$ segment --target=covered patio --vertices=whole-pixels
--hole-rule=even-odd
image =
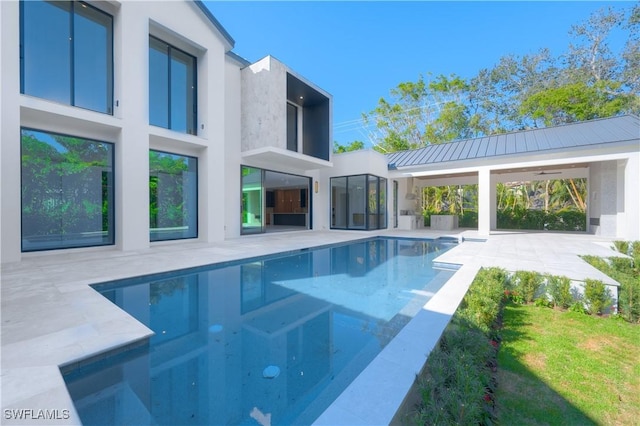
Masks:
[[[497,229],[496,189],[497,183],[554,179],[587,178],[587,232],[599,236],[632,240],[640,238],[640,200],[636,186],[640,178],[640,120],[634,116],[629,115],[541,129],[536,129],[428,146],[420,149],[395,153],[388,156],[390,179],[396,179],[399,185],[398,210],[416,210],[416,201],[423,187],[478,184],[478,234],[485,237]]]

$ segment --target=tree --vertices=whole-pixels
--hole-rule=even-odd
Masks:
[[[361,150],[365,148],[364,142],[356,140],[347,145],[342,145],[336,141],[334,141],[333,152],[334,153],[341,153],[353,151]]]
[[[488,133],[492,134],[525,129],[535,125],[528,116],[523,116],[520,111],[520,106],[525,99],[534,93],[549,87],[551,82],[560,80],[560,71],[556,58],[552,57],[549,49],[540,49],[538,52],[524,56],[510,55],[503,56],[493,68],[480,70],[477,76],[471,79],[471,83],[479,108],[479,112],[483,117]]]
[[[375,149],[384,153],[423,147],[427,145],[541,126],[547,126],[612,116],[627,113],[640,114],[640,4],[631,8],[619,10],[610,7],[597,11],[584,22],[573,25],[570,31],[571,41],[565,54],[555,57],[545,47],[532,54],[521,56],[509,54],[502,57],[494,67],[480,70],[476,76],[467,80],[456,75],[440,76],[427,80],[421,75],[416,82],[403,82],[390,91],[390,98],[381,98],[373,111],[363,115],[365,122],[375,124],[376,130],[371,136]],[[622,33],[627,40],[621,52],[613,51],[608,43],[614,33]]]
[[[570,32],[572,39],[567,52],[561,58],[564,64],[558,76],[552,81],[550,86],[531,94],[521,103],[519,111],[521,115],[529,117],[535,121],[542,120],[546,126],[618,115],[622,113],[637,112],[638,96],[637,85],[639,77],[638,39],[636,17],[638,7],[636,6],[626,19],[626,12],[610,8],[598,10],[585,22],[573,25]],[[618,57],[612,51],[609,45],[609,37],[615,31],[627,31],[627,40],[623,54]]]
[[[590,85],[583,81],[572,83],[557,87],[542,90],[530,96],[521,103],[519,111],[524,116],[528,116],[535,120],[543,120],[545,127],[579,121],[591,120],[596,118],[614,116],[629,110],[634,101],[634,95],[616,92],[620,87],[622,83],[606,80],[600,80]]]
[[[483,135],[487,130],[473,98],[474,90],[466,80],[453,74],[449,76],[439,75],[427,83],[422,75],[414,82],[402,82],[390,92],[391,96],[390,100],[381,97],[376,108],[368,114],[363,114],[364,123],[375,123],[377,132],[372,136],[375,150],[385,153],[420,148],[429,145]]]

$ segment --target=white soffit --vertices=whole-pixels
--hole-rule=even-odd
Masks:
[[[276,170],[281,167],[303,171],[334,167],[332,162],[291,151],[273,147],[264,147],[253,150],[242,152],[242,159],[254,165],[271,170]]]

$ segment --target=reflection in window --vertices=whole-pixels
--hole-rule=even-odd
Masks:
[[[149,155],[150,241],[196,238],[198,217],[197,212],[197,158],[150,150]]]
[[[287,149],[291,151],[298,152],[298,107],[291,103],[287,103]]]
[[[45,1],[21,1],[21,93],[109,114],[113,114],[113,18],[83,2]]]
[[[114,193],[113,186],[113,145],[108,143],[26,129],[22,129],[21,134],[22,238],[22,251],[30,251],[76,247],[107,245],[114,243],[113,208]]]
[[[149,36],[149,120],[150,124],[189,134],[196,134],[197,118],[196,58],[154,37]]]

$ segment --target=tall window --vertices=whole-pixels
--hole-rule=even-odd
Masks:
[[[22,251],[31,251],[114,244],[114,219],[113,152],[113,144],[27,129],[21,129]]]
[[[197,237],[198,210],[197,201],[197,158],[150,150],[149,154],[150,228],[150,240],[154,241],[193,238]]]
[[[356,175],[331,178],[331,228],[340,229],[359,229],[364,230],[385,229],[387,225],[386,192],[387,179],[372,175]]]
[[[291,103],[287,103],[287,149],[291,151],[298,152],[298,107]]]
[[[21,93],[109,114],[113,114],[113,17],[83,2],[29,0],[21,2]]]
[[[149,42],[149,124],[189,134],[196,134],[197,116],[196,58],[150,35]]]

